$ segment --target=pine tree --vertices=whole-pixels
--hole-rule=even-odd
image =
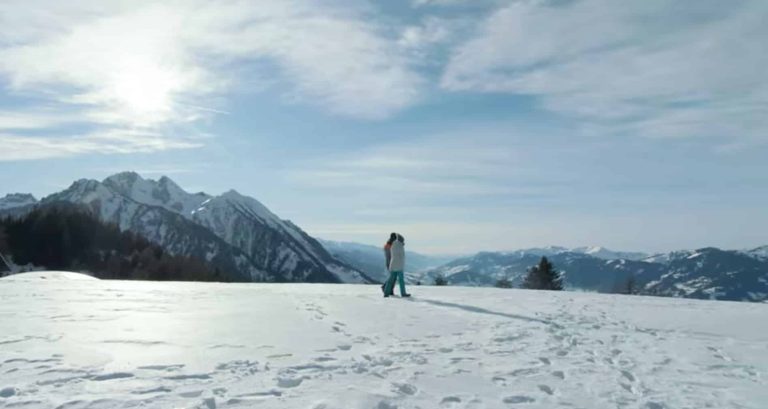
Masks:
[[[5,227],[0,225],[0,253],[8,253],[7,235],[5,231]]]
[[[500,279],[495,283],[495,287],[500,288],[512,288],[512,282],[506,277]]]
[[[546,257],[542,257],[542,258],[538,265],[530,268],[523,284],[523,288],[529,289],[546,290],[554,290],[558,291],[563,290],[563,284],[561,275],[548,260]]]
[[[619,280],[614,284],[613,289],[609,292],[616,294],[634,295],[639,294],[641,289],[634,274],[630,274],[630,275],[623,279]]]
[[[437,286],[447,286],[448,284],[447,279],[442,275],[437,275],[434,280],[434,284]]]

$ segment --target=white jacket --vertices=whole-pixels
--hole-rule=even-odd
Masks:
[[[391,252],[391,258],[389,267],[389,271],[404,271],[405,260],[405,256],[404,243],[396,240],[392,243]]]

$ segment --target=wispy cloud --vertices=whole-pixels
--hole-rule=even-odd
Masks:
[[[291,171],[288,176],[291,182],[308,189],[356,192],[357,197],[408,197],[409,203],[449,201],[460,207],[456,200],[476,200],[481,197],[530,197],[544,195],[552,185],[565,182],[567,176],[555,171],[536,170],[535,159],[528,156],[532,151],[519,146],[530,135],[521,131],[512,131],[502,125],[488,129],[471,128],[425,137],[416,137],[409,141],[391,141],[357,151],[334,155],[306,163],[304,167]],[[535,175],[536,183],[530,178]]]
[[[119,154],[164,151],[174,149],[188,149],[202,146],[202,141],[176,138],[167,138],[153,132],[134,130],[112,130],[97,133],[73,136],[49,137],[8,135],[0,133],[0,146],[2,146],[2,155],[0,155],[0,161],[15,161],[67,157],[85,154]]]
[[[158,2],[145,0],[108,2],[79,0],[70,2],[36,0],[9,0],[4,3],[0,23],[0,77],[10,95],[33,96],[68,111],[68,118],[36,112],[12,111],[0,113],[0,128],[43,129],[78,121],[99,125],[110,131],[152,129],[163,141],[144,148],[178,146],[172,135],[163,132],[164,127],[197,121],[220,113],[222,106],[211,106],[211,99],[250,82],[248,76],[271,77],[275,88],[287,97],[282,100],[308,104],[332,114],[367,119],[382,119],[410,105],[420,98],[422,78],[411,67],[407,54],[387,26],[378,23],[370,11],[329,2],[299,1],[293,3],[195,0]],[[55,143],[71,141],[80,153],[85,140],[91,145],[96,142],[86,137],[57,138]],[[256,87],[244,92],[261,92],[264,88]]]
[[[596,130],[655,137],[701,137],[765,139],[768,135],[768,78],[762,67],[768,66],[768,25],[764,24],[768,13],[768,2],[747,0],[732,2],[705,1],[684,5],[673,0],[620,2],[605,0],[581,0],[565,2],[516,2],[493,13],[483,24],[478,34],[456,48],[440,82],[446,90],[521,94],[539,97],[544,109],[583,121]]]

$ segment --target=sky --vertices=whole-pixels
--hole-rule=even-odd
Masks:
[[[293,1],[197,0],[4,0],[0,6],[0,193],[28,192],[40,197],[63,189],[79,178],[101,179],[127,169],[149,178],[169,177],[189,191],[216,194],[232,189],[257,198],[282,218],[290,219],[312,235],[326,239],[378,244],[392,231],[403,233],[412,249],[437,255],[555,245],[572,247],[588,245],[652,252],[698,247],[747,248],[768,244],[768,68],[768,2],[761,0],[630,0],[384,0],[297,0]]]

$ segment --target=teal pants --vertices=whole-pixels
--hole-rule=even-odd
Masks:
[[[400,294],[402,296],[406,294],[404,275],[403,271],[391,271],[390,276],[386,283],[385,289],[385,293],[388,294],[392,293],[394,289],[395,282],[399,280]]]

